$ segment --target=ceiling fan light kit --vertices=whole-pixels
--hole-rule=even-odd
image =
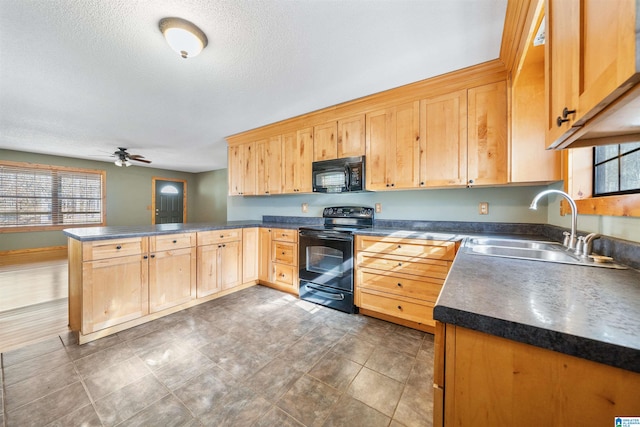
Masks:
[[[196,56],[208,45],[208,40],[204,32],[194,24],[181,18],[171,17],[160,19],[159,26],[160,30],[166,39],[169,46],[183,58],[191,58]]]
[[[136,161],[149,164],[152,163],[150,160],[146,160],[143,155],[134,154],[130,154],[127,152],[127,148],[118,147],[118,151],[113,152],[113,156],[117,158],[114,162],[115,165],[119,167],[128,167],[132,165],[132,161]]]

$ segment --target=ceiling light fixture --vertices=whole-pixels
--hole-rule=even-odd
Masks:
[[[132,165],[131,161],[130,163],[126,158],[119,158],[115,160],[114,164],[119,167],[128,167]]]
[[[184,19],[172,17],[160,19],[159,27],[170,47],[184,58],[191,58],[196,56],[208,45],[208,40],[203,31],[199,29],[196,25]]]

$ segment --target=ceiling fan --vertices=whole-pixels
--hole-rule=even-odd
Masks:
[[[132,165],[130,161],[136,161],[149,164],[152,162],[144,158],[144,156],[135,154],[131,154],[127,152],[127,148],[118,147],[118,150],[113,153],[113,157],[116,157],[114,164],[120,167],[128,167]]]

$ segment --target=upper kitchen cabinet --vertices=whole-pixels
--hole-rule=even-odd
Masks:
[[[365,153],[365,114],[358,115],[341,119],[320,125],[314,126],[314,152],[313,161],[318,161],[349,157],[363,156]]]
[[[505,184],[508,180],[508,143],[507,120],[507,88],[505,80],[469,89],[467,94],[468,98],[467,173],[468,182],[469,186]]]
[[[283,190],[282,149],[282,135],[276,135],[256,142],[256,155],[257,173],[256,194],[261,195],[280,194]]]
[[[467,89],[420,101],[420,187],[466,186],[467,182]]]
[[[640,132],[640,123],[632,119],[639,117],[640,105],[636,100],[640,91],[633,87],[640,81],[640,47],[637,42],[640,18],[637,14],[639,0],[547,0],[545,4],[547,28],[546,53],[547,142],[553,148],[561,148],[612,143],[609,136],[616,136],[618,142],[637,139]]]
[[[541,1],[536,13],[526,25],[525,37],[522,43],[522,53],[518,60],[517,66],[513,74],[511,91],[510,95],[511,103],[510,183],[548,183],[561,180],[561,152],[554,150],[547,150],[546,136],[545,83],[545,51],[544,44],[533,43],[543,24],[544,12]]]
[[[256,144],[252,142],[230,146],[228,147],[228,157],[229,195],[252,195],[256,194],[256,159],[255,152]]]
[[[419,153],[420,149],[419,118],[419,100],[368,113],[366,117],[366,189],[371,190],[383,190],[417,188],[419,184]]]
[[[313,158],[313,128],[308,128],[287,133],[282,136],[283,154],[283,162],[282,167],[284,174],[284,193],[303,193],[312,192],[312,169],[311,169]]]

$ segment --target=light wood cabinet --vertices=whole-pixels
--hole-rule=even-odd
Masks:
[[[197,232],[198,247],[197,254],[197,297],[201,298],[240,285],[242,281],[242,245],[243,229],[228,229],[224,230]]]
[[[506,81],[501,81],[472,88],[468,90],[468,138],[467,173],[469,186],[506,184],[508,180],[507,90]]]
[[[467,186],[467,89],[420,101],[420,187]]]
[[[278,135],[256,142],[256,155],[257,175],[256,194],[261,195],[280,194],[283,190],[282,146],[282,135]]]
[[[588,426],[611,425],[615,417],[640,413],[640,401],[636,395],[640,387],[640,374],[518,342],[457,326],[437,323],[435,342],[434,391],[434,426],[454,426],[467,425],[490,426],[502,425],[553,426],[573,425]]]
[[[149,312],[154,313],[187,302],[196,297],[196,233],[182,233],[181,234],[150,236],[149,241]]]
[[[435,325],[433,318],[433,308],[455,255],[458,246],[458,242],[417,239],[402,239],[390,237],[356,236],[355,304],[359,307],[362,313],[432,333]]]
[[[313,150],[313,128],[307,128],[293,132],[287,133],[282,136],[283,152],[283,163],[282,168],[284,172],[284,193],[306,193],[312,191],[312,172]]]
[[[298,293],[298,231],[293,229],[286,229],[275,228],[271,229],[261,229],[260,234],[260,255],[259,278],[262,283],[280,290],[296,294]]]
[[[322,124],[314,127],[314,161],[319,161],[349,157],[357,157],[365,155],[365,114],[359,114],[357,115]]]
[[[256,194],[256,173],[257,167],[255,151],[257,145],[253,142],[228,147],[228,174],[229,180],[228,185],[229,195],[252,195]]]
[[[547,140],[548,144],[556,146],[569,137],[589,120],[626,92],[640,80],[638,58],[640,49],[637,45],[637,0],[547,0],[545,4],[546,14],[546,66]]]
[[[323,161],[337,158],[337,123],[334,121],[323,124],[314,126],[314,136],[313,161]]]
[[[259,272],[259,229],[257,228],[246,228],[242,229],[242,283],[246,283],[258,280]]]
[[[417,188],[419,184],[419,152],[420,148],[419,127],[419,102],[415,101],[372,112],[366,115],[366,189],[371,190],[384,190]]]

